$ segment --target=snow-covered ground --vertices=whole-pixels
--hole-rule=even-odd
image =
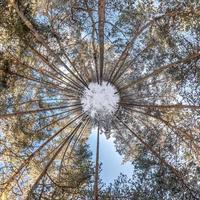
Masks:
[[[114,93],[118,92],[117,91],[115,87],[109,84],[107,86],[107,82],[102,82],[101,86],[97,83],[90,83],[88,87],[89,87],[89,89],[85,89],[84,93],[81,99],[81,103],[83,104],[83,111],[90,115],[91,118],[98,118],[103,117],[103,118],[107,115],[111,115],[116,111],[119,100],[119,95]]]

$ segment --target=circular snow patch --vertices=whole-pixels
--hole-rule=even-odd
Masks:
[[[116,110],[118,105],[119,99],[119,95],[114,93],[118,92],[117,91],[115,87],[109,84],[106,83],[108,82],[102,82],[102,84],[101,85],[97,83],[90,83],[88,86],[89,89],[85,89],[83,95],[81,99],[82,106],[84,111],[92,118],[96,118],[100,119],[113,114]]]

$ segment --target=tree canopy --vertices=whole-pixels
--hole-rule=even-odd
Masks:
[[[113,185],[97,188],[95,199],[167,199],[200,199],[200,55],[200,4],[198,0],[142,0],[40,0],[2,0],[0,4],[0,137],[0,199],[94,199],[94,183],[101,185],[101,181],[94,178],[100,170],[97,166],[94,171],[94,164],[91,160],[91,154],[86,143],[92,129],[97,127],[99,132],[109,137],[114,137],[116,149],[123,157],[125,161],[130,160],[133,164],[133,176],[130,180],[124,175],[119,176]],[[85,111],[81,100],[92,82],[101,86],[103,82],[116,88],[119,101],[115,112],[104,117],[92,117]],[[96,166],[100,165],[97,158]]]

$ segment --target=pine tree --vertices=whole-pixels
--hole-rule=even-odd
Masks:
[[[73,163],[73,159],[67,159],[68,154],[73,156],[80,141],[88,137],[92,127],[98,127],[101,132],[107,130],[106,135],[114,134],[117,149],[128,160],[141,158],[140,168],[147,163],[143,156],[148,160],[147,165],[152,162],[162,169],[154,174],[150,172],[151,180],[156,179],[157,186],[152,184],[152,188],[163,187],[160,191],[165,191],[166,184],[162,185],[163,177],[168,176],[177,181],[193,199],[198,199],[195,185],[199,178],[192,178],[196,173],[199,166],[199,111],[200,107],[199,102],[199,30],[200,6],[198,1],[155,1],[151,0],[139,1],[126,0],[122,1],[86,0],[58,1],[10,0],[1,2],[0,9],[0,116],[1,128],[0,132],[1,156],[0,163],[1,195],[3,199],[21,198],[26,199],[42,198],[53,190],[59,194],[61,190],[51,183],[62,177],[67,178],[69,169],[64,167],[67,162]],[[103,82],[116,88],[116,94],[120,99],[116,110],[111,116],[104,111],[105,116],[104,120],[98,117],[94,119],[89,112],[85,112],[81,100],[91,83],[102,86]],[[85,174],[84,166],[76,171],[81,176]],[[76,189],[77,195],[81,195],[81,184]],[[148,182],[140,182],[144,186]],[[161,173],[164,168],[166,174]],[[71,183],[76,181],[72,178]]]

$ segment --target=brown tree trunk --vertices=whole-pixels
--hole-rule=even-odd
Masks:
[[[95,171],[95,175],[94,190],[94,200],[98,200],[99,199],[98,196],[98,188],[99,172],[99,126],[98,124],[97,139],[96,154],[96,162]]]

